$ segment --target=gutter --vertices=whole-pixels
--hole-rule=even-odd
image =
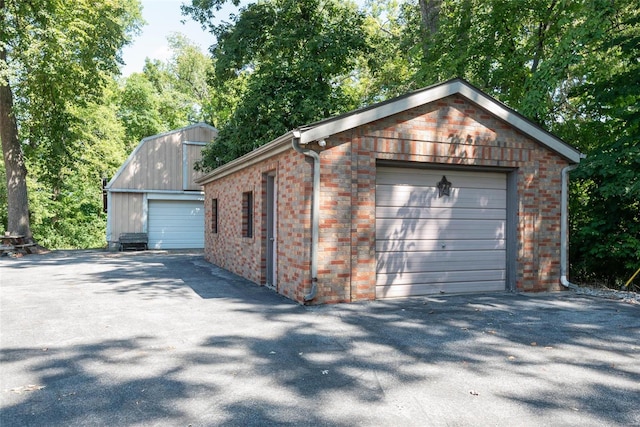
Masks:
[[[567,279],[568,273],[568,210],[568,190],[569,172],[570,172],[579,166],[575,164],[563,168],[561,174],[561,181],[562,185],[561,190],[561,243],[560,266],[560,271],[561,275],[560,282],[564,287],[575,290],[579,287],[571,282]]]
[[[263,145],[252,151],[236,159],[217,168],[205,175],[194,180],[195,183],[203,186],[212,181],[226,176],[278,154],[289,149],[289,141],[293,136],[293,132],[288,132],[267,144]]]
[[[297,129],[292,132],[292,146],[294,150],[313,159],[313,178],[312,213],[312,231],[311,254],[311,275],[312,285],[310,293],[306,294],[303,299],[305,303],[313,300],[317,296],[318,254],[319,230],[319,223],[320,205],[319,201],[320,195],[320,157],[318,153],[313,150],[300,148],[300,139],[301,131]]]

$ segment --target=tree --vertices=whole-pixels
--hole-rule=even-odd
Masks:
[[[132,151],[142,138],[170,130],[170,127],[164,123],[160,113],[160,103],[159,96],[153,82],[151,82],[145,73],[135,73],[127,77],[120,90],[118,98],[118,117],[125,129],[125,138],[127,142],[128,151]]]
[[[123,80],[120,94],[118,114],[126,129],[126,137],[130,148],[135,147],[142,138],[186,126],[191,123],[204,122],[213,124],[219,115],[215,107],[216,92],[210,87],[208,79],[212,70],[212,62],[195,44],[179,33],[174,33],[167,38],[172,52],[171,58],[165,61],[146,59],[143,71],[139,73],[134,73]]]
[[[408,12],[404,35],[413,57],[421,63],[413,79],[419,87],[458,76],[463,77],[558,135],[587,154],[587,158],[572,175],[575,179],[572,189],[571,215],[572,237],[572,265],[578,279],[602,281],[610,285],[636,269],[640,258],[639,191],[638,79],[640,75],[638,65],[639,27],[637,2],[626,0],[605,0],[587,1],[531,0],[519,2],[499,0],[418,0]]]
[[[217,141],[206,149],[201,166],[206,169],[239,156],[294,127],[354,108],[359,103],[342,84],[354,69],[361,53],[368,48],[363,30],[364,16],[353,3],[334,0],[270,0],[250,4],[241,10],[234,22],[212,28],[218,38],[218,43],[213,51],[215,62],[215,83],[220,90],[237,82],[236,88],[241,90],[239,101],[228,121],[221,125]],[[195,19],[208,18],[213,13],[211,9],[204,10],[194,2],[190,13]],[[207,7],[219,5],[221,1],[208,1]]]
[[[640,265],[640,92],[640,60],[640,11],[631,3],[620,9],[611,29],[611,36],[605,41],[594,59],[606,66],[594,68],[586,77],[583,84],[575,88],[571,94],[581,103],[580,113],[589,120],[582,120],[570,128],[570,133],[589,141],[589,154],[574,174],[573,198],[571,213],[572,241],[571,250],[574,269],[581,280],[601,282],[611,286],[621,285]],[[598,144],[591,135],[596,135],[602,141]]]
[[[79,119],[73,112],[73,106],[82,107],[99,97],[108,76],[118,72],[119,51],[140,24],[140,6],[137,0],[112,0],[101,2],[86,0],[63,2],[52,0],[0,0],[0,125],[7,184],[8,220],[7,229],[11,232],[33,237],[30,226],[25,155],[40,156],[47,159],[46,167],[39,171],[38,181],[47,183],[54,188],[62,186],[63,168],[73,164],[76,140],[72,130]]]
[[[402,95],[412,90],[418,89],[414,77],[418,70],[420,63],[414,60],[411,50],[407,47],[405,34],[412,23],[414,4],[397,0],[371,0],[366,3],[364,27],[365,35],[369,48],[361,53],[354,71],[349,79],[342,80],[346,90],[351,91],[354,99],[360,99],[360,105],[369,105],[390,98]]]
[[[414,11],[414,22],[420,19],[419,30],[411,26],[406,34],[413,39],[414,55],[419,56],[422,63],[416,78],[420,86],[431,84],[455,77],[465,78],[538,123],[550,125],[556,122],[565,112],[567,90],[573,85],[576,72],[580,72],[583,65],[589,62],[589,57],[599,46],[617,12],[626,1],[592,0],[566,2],[555,0],[532,0],[524,2],[497,0],[468,0],[454,1],[420,0]]]
[[[74,135],[73,155],[74,159],[73,163],[59,171],[61,177],[60,184],[53,187],[43,180],[38,180],[48,166],[46,157],[36,156],[27,159],[30,172],[28,179],[30,193],[31,223],[35,237],[41,245],[50,248],[94,248],[104,246],[106,219],[103,210],[102,190],[101,185],[102,178],[112,177],[130,152],[125,142],[125,129],[116,116],[117,108],[117,83],[113,81],[107,86],[104,96],[98,101],[89,103],[84,107],[74,107],[71,113],[77,118],[69,132]]]
[[[213,71],[213,64],[205,54],[201,51],[199,47],[180,34],[173,34],[168,39],[173,55],[168,64],[169,71],[173,78],[173,89],[176,95],[180,96],[187,112],[189,122],[205,122],[213,124],[218,114],[212,107],[212,98],[215,98],[216,94],[209,85],[209,78]]]
[[[5,72],[0,81],[0,137],[2,144],[6,184],[7,212],[8,229],[17,234],[25,235],[27,239],[31,239],[31,231],[29,227],[27,190],[26,181],[26,168],[23,154],[18,137],[18,129],[13,107],[13,93],[11,87],[6,80],[7,79],[6,70],[0,70]],[[3,42],[0,46],[0,65],[7,63],[7,48]],[[4,0],[0,0],[0,10],[4,10]]]

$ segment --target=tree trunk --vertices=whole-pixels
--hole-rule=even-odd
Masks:
[[[8,208],[8,219],[7,230],[12,234],[25,235],[27,242],[32,242],[32,234],[30,229],[27,187],[26,181],[27,171],[21,146],[18,137],[18,130],[13,108],[13,94],[9,82],[0,81],[0,136],[6,173]],[[6,63],[7,53],[2,44],[0,44],[0,63]]]
[[[421,15],[423,40],[422,45],[424,60],[428,63],[429,59],[432,41],[438,30],[439,15],[442,4],[442,0],[419,0],[419,4]]]
[[[431,36],[433,36],[437,32],[438,28],[439,13],[442,5],[442,0],[419,0],[419,7],[420,5],[422,23],[426,32]]]

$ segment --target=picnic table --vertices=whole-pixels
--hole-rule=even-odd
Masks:
[[[7,232],[3,235],[0,235],[0,255],[6,253],[17,252],[31,254],[31,248],[37,244],[33,243],[27,243],[24,235],[13,235]]]

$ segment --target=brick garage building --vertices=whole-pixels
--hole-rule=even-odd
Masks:
[[[456,79],[359,110],[296,129],[198,179],[205,192],[205,257],[209,261],[301,303],[334,303],[439,293],[558,290],[561,286],[561,175],[580,160],[581,153],[463,80]]]

